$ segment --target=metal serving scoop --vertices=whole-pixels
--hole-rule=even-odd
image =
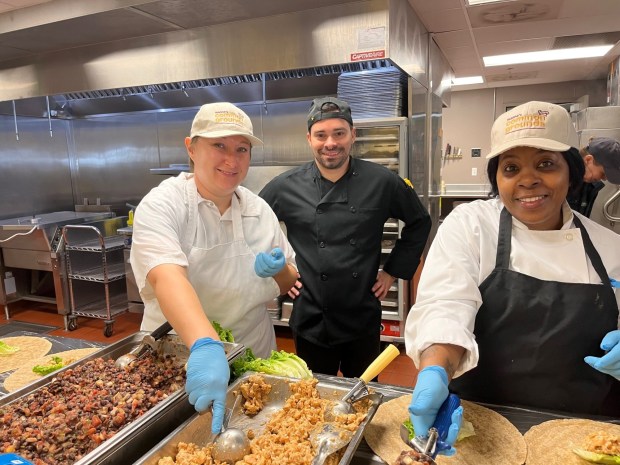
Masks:
[[[145,336],[140,344],[128,353],[121,356],[115,361],[115,366],[121,368],[126,368],[138,358],[144,355],[147,351],[156,350],[155,342],[169,333],[173,328],[167,320],[166,322],[156,329],[149,335]]]
[[[449,449],[451,446],[445,442],[452,420],[452,414],[460,405],[460,398],[454,394],[450,394],[442,404],[437,414],[434,424],[429,430],[427,436],[416,434],[414,438],[409,439],[409,431],[404,424],[400,424],[400,434],[401,438],[406,444],[417,452],[432,465],[436,465],[435,458],[439,452]]]
[[[360,377],[356,384],[339,400],[335,400],[331,412],[327,412],[329,418],[329,413],[336,415],[348,414],[353,413],[352,403],[353,403],[368,395],[367,383],[380,374],[401,352],[393,344],[389,344],[384,350],[368,367]]]
[[[231,409],[227,409],[225,417],[223,422],[221,431],[214,440],[213,458],[219,461],[227,463],[231,465],[240,460],[251,451],[250,445],[250,441],[245,432],[237,428],[228,428],[228,424],[237,405],[242,395],[238,395],[235,400]]]

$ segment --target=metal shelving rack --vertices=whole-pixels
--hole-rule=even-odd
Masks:
[[[104,335],[109,338],[113,333],[114,316],[128,311],[128,303],[125,278],[126,274],[124,259],[124,237],[120,235],[112,235],[104,237],[99,229],[93,226],[81,225],[69,225],[64,227],[62,232],[65,245],[66,261],[69,285],[71,309],[70,313],[65,316],[65,328],[71,331],[77,329],[77,317],[105,319]]]

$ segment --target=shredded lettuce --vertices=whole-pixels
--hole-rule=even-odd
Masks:
[[[574,449],[573,452],[585,460],[594,463],[603,464],[616,465],[620,464],[620,456],[615,456],[597,453],[591,452],[584,449]]]
[[[463,420],[457,438],[457,442],[458,442],[468,437],[473,436],[476,434],[472,423],[464,419]],[[415,434],[414,428],[409,418],[403,424],[407,429],[409,433],[409,439],[414,439]]]
[[[10,355],[20,350],[19,347],[13,346],[11,346],[2,341],[0,341],[0,355]]]
[[[35,365],[32,370],[35,373],[43,376],[51,373],[60,369],[64,367],[64,363],[61,357],[52,356],[51,360],[47,363],[43,365]]]
[[[223,328],[217,321],[211,321],[212,325],[215,330],[218,334],[219,337],[221,341],[226,342],[234,342],[234,338],[231,330]]]
[[[247,371],[252,371],[281,376],[297,378],[313,378],[312,373],[307,366],[306,362],[295,354],[289,353],[283,350],[279,351],[272,351],[269,359],[255,358],[250,349],[246,349],[246,352],[239,358],[232,363],[232,368],[234,376],[239,376]]]

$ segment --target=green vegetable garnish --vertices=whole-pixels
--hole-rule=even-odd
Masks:
[[[33,367],[32,371],[37,374],[44,376],[60,369],[64,367],[64,364],[62,358],[53,355],[51,361],[46,364],[42,365],[37,365]]]
[[[11,346],[2,341],[0,341],[0,355],[10,355],[20,350],[19,347]]]
[[[615,456],[591,452],[583,449],[574,449],[573,452],[585,460],[593,463],[604,464],[616,465],[620,464],[620,456]]]
[[[232,363],[233,374],[238,377],[247,371],[252,371],[281,376],[300,378],[312,378],[312,373],[305,362],[295,354],[289,353],[283,350],[279,351],[272,351],[269,359],[256,358],[250,350],[246,348],[246,353]]]
[[[218,334],[219,337],[221,341],[226,342],[234,342],[234,338],[231,330],[227,329],[224,329],[218,322],[214,321],[211,321],[212,325],[215,330]]]
[[[474,427],[472,423],[468,421],[463,419],[457,438],[457,442],[462,440],[468,437],[475,435]],[[413,439],[415,435],[414,428],[409,418],[403,424],[407,429],[409,433],[409,440]]]

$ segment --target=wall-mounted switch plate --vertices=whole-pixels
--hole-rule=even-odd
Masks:
[[[479,148],[472,148],[471,151],[471,156],[474,157],[481,157],[481,149]]]
[[[471,175],[473,176],[477,176],[477,168],[475,167],[474,166],[471,170]]]

